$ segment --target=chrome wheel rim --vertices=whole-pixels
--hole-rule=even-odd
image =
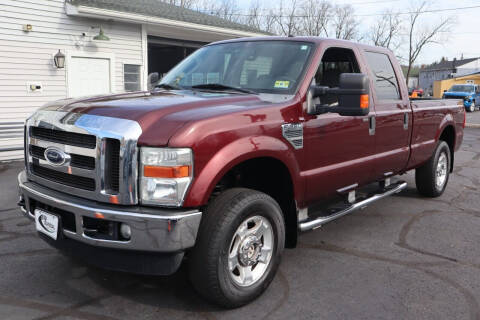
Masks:
[[[436,170],[436,186],[438,190],[442,189],[446,181],[447,176],[448,164],[448,160],[446,152],[442,152],[439,157]]]
[[[271,224],[264,216],[254,216],[248,218],[241,223],[234,234],[229,247],[228,256],[228,269],[231,279],[238,285],[244,287],[250,286],[256,283],[265,273],[272,259],[274,244],[274,236]]]

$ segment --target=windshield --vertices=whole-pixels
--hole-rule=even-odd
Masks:
[[[167,85],[173,88],[194,88],[214,90],[230,90],[226,87],[244,89],[258,93],[294,94],[301,80],[314,47],[314,43],[294,41],[243,41],[212,45],[201,48],[187,58],[169,72],[161,81],[160,85]],[[215,84],[220,86],[211,86]]]
[[[474,92],[474,86],[472,85],[455,85],[450,88],[449,92]]]

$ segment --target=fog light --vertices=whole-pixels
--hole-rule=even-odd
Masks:
[[[131,237],[131,227],[128,225],[124,223],[123,222],[120,226],[120,233],[121,235],[124,239],[129,240]]]

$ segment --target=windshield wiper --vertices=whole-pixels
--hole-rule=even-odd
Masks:
[[[169,90],[183,90],[184,88],[180,86],[176,85],[174,85],[166,83],[162,83],[155,85],[154,89],[155,88],[161,88]]]
[[[196,89],[208,89],[222,91],[228,91],[228,90],[252,94],[258,94],[257,92],[250,90],[247,89],[230,86],[217,83],[212,83],[208,84],[201,84],[192,86],[191,88]]]

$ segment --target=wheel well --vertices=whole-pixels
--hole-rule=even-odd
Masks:
[[[439,140],[441,141],[445,141],[448,145],[450,150],[451,156],[451,165],[450,169],[451,173],[453,171],[454,161],[455,140],[455,131],[453,126],[450,125],[445,128],[440,136]]]
[[[286,231],[286,241],[285,246],[290,248],[295,247],[297,239],[297,211],[294,196],[293,183],[287,167],[279,160],[272,158],[265,157],[252,159],[239,164],[226,173],[215,187],[209,199],[209,203],[222,192],[228,189],[236,187],[242,187],[257,190],[267,194],[277,201],[281,208],[284,215]]]

